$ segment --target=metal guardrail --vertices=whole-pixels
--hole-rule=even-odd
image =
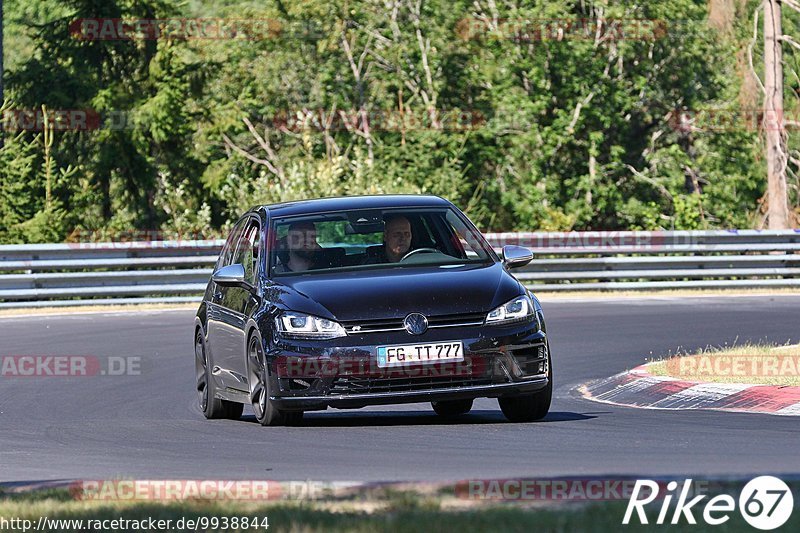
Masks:
[[[535,252],[535,260],[529,265],[515,272],[518,277],[535,291],[649,290],[689,288],[800,288],[800,230],[770,231],[740,230],[732,231],[518,233],[492,233],[485,235],[497,250],[508,244],[527,246]],[[0,308],[144,302],[148,303],[199,301],[224,240],[55,244],[0,246]]]

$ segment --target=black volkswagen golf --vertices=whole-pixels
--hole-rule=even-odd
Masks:
[[[476,397],[498,398],[501,410],[510,421],[541,420],[550,408],[552,389],[551,359],[542,309],[538,300],[508,270],[531,262],[531,251],[517,246],[504,246],[501,259],[460,209],[440,197],[399,195],[316,199],[253,208],[234,225],[217,262],[195,320],[195,357],[197,390],[201,409],[207,418],[240,418],[245,404],[251,405],[257,420],[264,425],[299,424],[305,411],[428,401],[440,416],[455,416],[469,412]]]

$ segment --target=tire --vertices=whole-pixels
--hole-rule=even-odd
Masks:
[[[195,343],[196,388],[198,395],[199,406],[206,419],[239,419],[243,411],[243,404],[224,400],[216,398],[216,387],[212,375],[202,330],[198,328],[196,332]]]
[[[453,417],[465,414],[469,412],[473,405],[473,399],[468,399],[466,400],[433,401],[432,404],[433,409],[440,417]]]
[[[278,409],[270,399],[269,376],[262,342],[260,337],[257,333],[253,333],[248,342],[248,369],[250,388],[250,400],[257,421],[263,426],[276,426],[291,422],[299,423],[303,416],[303,412],[294,412],[286,413]]]
[[[548,385],[543,389],[535,393],[511,397],[501,397],[497,399],[502,412],[509,421],[514,422],[530,422],[543,419],[548,414],[551,404],[553,385],[553,376],[549,345],[547,346],[548,355]]]
[[[242,403],[223,400],[221,400],[225,407],[226,411],[224,418],[234,420],[239,420],[243,412],[244,406]]]
[[[304,415],[304,411],[283,411],[284,423],[288,426],[298,426],[302,425]]]

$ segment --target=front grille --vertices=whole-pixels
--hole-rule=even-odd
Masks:
[[[353,333],[360,334],[391,331],[401,331],[405,329],[403,323],[404,318],[398,318],[371,320],[362,320],[342,321],[341,323],[348,333]],[[473,326],[482,325],[485,319],[486,313],[470,313],[466,314],[437,315],[428,317],[429,329],[433,328],[456,327]]]
[[[482,325],[486,317],[486,313],[474,313],[470,314],[464,314],[444,315],[428,317],[429,328],[465,326],[472,325]]]
[[[490,377],[482,376],[442,376],[438,377],[410,378],[382,378],[348,377],[336,378],[330,390],[331,395],[344,394],[358,394],[404,392],[486,385],[490,385],[497,382]]]
[[[366,320],[344,321],[340,322],[348,333],[368,333],[404,330],[403,319],[382,319],[378,320]]]

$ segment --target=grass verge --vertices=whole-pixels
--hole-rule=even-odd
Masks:
[[[725,348],[711,348],[692,355],[680,355],[659,361],[647,366],[652,375],[673,377],[688,381],[719,383],[738,383],[759,385],[800,386],[800,345],[782,346],[778,347],[763,345],[746,344],[740,346]]]
[[[228,528],[224,531],[267,531],[262,527],[265,516],[271,531],[312,532],[359,532],[390,531],[394,532],[451,531],[462,533],[490,531],[519,532],[535,531],[560,532],[585,531],[589,532],[618,531],[628,502],[617,501],[591,504],[577,503],[542,506],[541,501],[533,504],[469,502],[454,506],[445,494],[424,495],[411,491],[380,491],[335,501],[271,502],[212,501],[190,500],[167,502],[102,502],[73,500],[67,490],[51,489],[18,495],[0,493],[0,518],[28,520],[37,525],[40,517],[48,517],[51,531],[77,531],[89,529],[92,520],[172,520],[171,532],[185,530],[176,527],[180,520],[217,519],[239,517],[258,519],[259,528]],[[753,530],[735,511],[728,522],[713,529],[722,532]],[[626,526],[625,530],[636,531],[648,530],[656,519],[659,506],[648,508],[650,526],[637,524]],[[658,527],[666,531],[697,531],[697,526],[685,524]],[[800,512],[795,514],[784,527],[794,531],[800,528]],[[82,525],[62,523],[55,528],[51,520],[83,520]],[[116,526],[115,531],[140,530],[128,523],[128,527]],[[209,526],[198,530],[223,531],[222,527]],[[22,529],[5,528],[1,531],[18,531]]]

